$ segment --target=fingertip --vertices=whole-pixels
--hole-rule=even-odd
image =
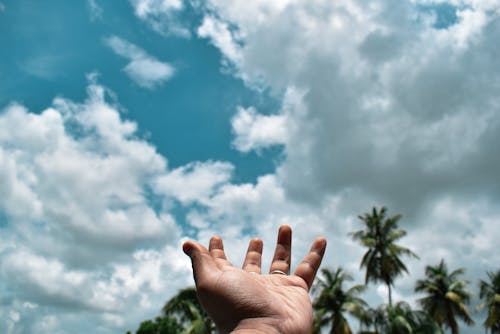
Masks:
[[[250,240],[248,248],[248,251],[256,251],[262,253],[263,247],[263,242],[261,238],[255,237]]]
[[[258,238],[259,237],[255,237],[253,238],[249,241],[253,244],[259,245],[263,245],[263,243],[262,239]]]
[[[327,241],[326,238],[322,237],[319,237],[315,239],[311,247],[311,251],[313,251],[319,254],[319,255],[323,256],[326,250],[327,245]]]
[[[219,236],[212,236],[209,242],[209,250],[218,249],[224,249],[223,242],[222,238]]]
[[[280,233],[283,232],[291,232],[292,230],[292,229],[289,225],[285,224],[284,224],[279,227],[279,231]]]
[[[192,241],[187,241],[185,242],[184,243],[182,247],[184,252],[184,253],[190,257],[191,257],[193,251],[195,247],[195,246]]]
[[[288,225],[281,225],[278,232],[277,243],[280,244],[285,245],[289,248],[290,248],[292,240],[292,230],[290,226]]]
[[[327,244],[327,242],[326,238],[322,237],[317,237],[315,241],[319,247],[324,248],[326,248]]]

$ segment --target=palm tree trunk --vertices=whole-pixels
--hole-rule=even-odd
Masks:
[[[391,308],[392,310],[392,295],[391,286],[392,285],[388,284],[387,283],[388,289],[389,305]]]

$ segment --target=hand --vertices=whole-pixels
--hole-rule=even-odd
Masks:
[[[298,266],[293,275],[289,275],[290,271],[291,249],[291,228],[287,226],[280,226],[277,243],[269,274],[265,275],[261,274],[261,261],[263,242],[259,239],[254,239],[250,241],[242,269],[233,266],[227,259],[224,251],[222,239],[218,237],[211,237],[208,251],[203,245],[193,241],[184,242],[183,250],[191,258],[198,296],[202,305],[214,322],[221,333],[277,333],[296,334],[312,333],[312,306],[308,292],[312,284],[324,254],[327,241],[323,238],[318,238],[314,241],[308,254]]]

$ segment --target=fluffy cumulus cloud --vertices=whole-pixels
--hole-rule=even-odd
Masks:
[[[129,0],[134,9],[135,15],[140,19],[144,21],[153,29],[159,33],[166,35],[173,35],[186,38],[190,37],[191,34],[188,28],[183,25],[177,16],[183,11],[185,5],[182,0]]]
[[[289,200],[305,203],[322,211],[327,198],[336,197],[354,214],[365,211],[372,205],[384,204],[404,215],[403,226],[419,239],[412,239],[412,246],[425,260],[411,264],[416,269],[445,257],[452,263],[452,254],[464,254],[463,261],[453,264],[469,268],[470,277],[479,277],[496,265],[485,257],[485,252],[493,252],[499,223],[495,205],[500,195],[497,171],[500,167],[497,146],[500,130],[500,77],[497,39],[500,33],[500,5],[498,1],[366,1],[243,1],[214,0],[209,2],[206,16],[198,32],[220,50],[236,75],[244,79],[250,87],[266,87],[283,98],[283,107],[276,116],[261,116],[253,110],[239,109],[233,119],[236,148],[242,151],[257,149],[271,143],[284,144],[285,160],[278,166],[275,177]],[[320,221],[323,226],[336,226],[328,234],[333,235],[350,219],[332,218]],[[455,15],[443,18],[444,4]]]
[[[0,332],[19,333],[38,331],[49,333],[65,331],[76,326],[85,332],[123,331],[135,328],[140,321],[156,314],[167,296],[191,283],[189,262],[181,253],[181,229],[164,204],[191,201],[201,202],[214,192],[219,183],[228,182],[233,166],[218,161],[193,164],[169,171],[166,159],[157,153],[154,147],[139,136],[136,123],[123,119],[116,102],[110,101],[106,88],[95,83],[92,75],[87,98],[82,104],[62,98],[55,98],[52,106],[36,114],[15,103],[4,108],[0,114],[0,209],[2,220],[0,227],[0,290],[2,299]],[[81,322],[80,312],[85,312],[89,328]],[[183,182],[192,186],[187,193],[179,186]],[[133,304],[134,315],[127,314]]]
[[[217,188],[217,186],[229,182],[233,168],[232,164],[220,162],[204,162],[206,163],[195,162],[172,170],[171,172],[156,179],[154,187],[157,192],[176,199],[185,205],[194,202],[203,203],[207,201]]]
[[[158,60],[137,46],[127,41],[116,36],[111,36],[105,40],[106,44],[117,54],[129,60],[129,62],[123,69],[128,76],[139,85],[145,88],[151,89],[163,83],[168,80],[173,76],[175,71],[174,67],[167,63]]]
[[[235,137],[233,144],[236,149],[243,152],[248,152],[252,150],[285,143],[286,137],[286,118],[282,115],[272,115],[268,116],[258,114],[256,110],[251,107],[246,109],[239,106],[238,112],[231,121],[232,127]]]

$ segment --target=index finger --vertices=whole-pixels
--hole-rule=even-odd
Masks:
[[[296,269],[294,274],[302,278],[306,282],[309,289],[310,289],[316,275],[318,269],[320,265],[325,252],[327,242],[325,238],[320,237],[316,239],[313,243],[309,252]]]

